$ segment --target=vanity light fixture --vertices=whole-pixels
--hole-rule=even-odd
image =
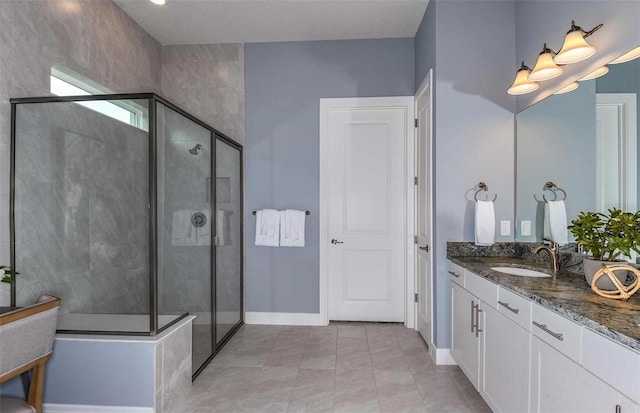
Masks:
[[[575,21],[572,21],[571,30],[567,32],[563,45],[561,49],[554,58],[555,63],[564,65],[579,62],[592,56],[596,52],[596,48],[588,43],[585,39],[601,28],[602,24],[598,25],[590,31],[586,31],[580,27],[575,25]]]
[[[545,43],[542,51],[539,55],[536,63],[532,71],[528,76],[528,80],[538,82],[552,79],[562,75],[564,70],[554,62],[553,57],[557,54],[553,50],[549,49]]]
[[[536,90],[540,87],[536,82],[529,80],[529,76],[531,72],[531,69],[525,65],[523,61],[521,66],[517,73],[514,81],[507,91],[508,94],[513,95],[519,95],[529,93]]]
[[[573,82],[568,85],[553,93],[555,95],[564,94],[572,91],[577,89],[579,86],[580,85],[576,82]]]
[[[640,46],[639,46],[626,53],[614,60],[609,63],[612,64],[617,64],[627,62],[635,59],[640,57]]]
[[[580,81],[585,81],[595,79],[604,75],[608,73],[610,69],[606,66],[602,66],[594,71],[579,79],[577,80]]]
[[[164,5],[166,4],[166,0],[150,0],[150,2],[156,5]]]

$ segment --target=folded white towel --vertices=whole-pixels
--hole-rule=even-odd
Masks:
[[[475,207],[475,245],[484,246],[492,245],[495,241],[495,214],[493,201],[487,201],[477,200]]]
[[[544,236],[556,242],[560,245],[564,245],[568,244],[568,238],[567,219],[566,206],[564,200],[559,200],[557,201],[548,201],[545,203],[544,222]]]
[[[277,210],[269,209],[262,210],[258,210],[256,214],[256,232],[255,245],[260,246],[271,246],[275,247],[279,246],[280,230],[280,224],[282,212]]]
[[[172,229],[172,246],[196,246],[196,232],[191,223],[192,210],[179,210],[173,212]]]
[[[222,209],[217,210],[216,223],[218,242],[217,246],[231,245],[231,215],[233,215],[232,211]]]
[[[305,247],[305,223],[306,215],[305,211],[288,209],[284,211],[281,222],[280,235],[280,246],[287,247]]]
[[[211,209],[202,209],[204,210],[194,211],[203,213],[206,217],[206,222],[204,226],[196,228],[196,232],[197,246],[211,246],[211,227],[212,223],[211,218]]]

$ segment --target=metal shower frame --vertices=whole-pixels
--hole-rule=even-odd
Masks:
[[[158,102],[204,128],[210,132],[211,158],[211,177],[215,177],[216,165],[216,141],[220,141],[239,151],[240,169],[240,244],[240,256],[244,257],[244,171],[243,146],[222,133],[169,101],[154,93],[126,93],[124,94],[115,94],[72,96],[58,96],[15,98],[10,99],[11,107],[11,143],[10,166],[10,251],[11,268],[15,269],[15,208],[16,114],[18,105],[40,103],[66,103],[88,101],[148,100],[149,124],[148,130],[149,142],[149,242],[150,249],[149,260],[149,309],[150,321],[149,332],[138,332],[57,330],[62,333],[137,336],[155,336],[186,317],[188,313],[183,314],[175,320],[158,329],[158,291],[157,278],[158,274],[157,209],[157,106]],[[194,379],[204,369],[217,353],[244,323],[244,258],[240,263],[240,321],[218,341],[216,335],[216,246],[212,242],[211,247],[211,291],[212,325],[212,353],[205,363],[193,374]],[[211,179],[210,188],[212,206],[216,204],[216,179]],[[16,306],[16,280],[14,276],[11,288],[11,305]],[[216,233],[216,219],[211,219],[212,233]]]

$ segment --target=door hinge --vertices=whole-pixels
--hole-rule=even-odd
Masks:
[[[414,295],[414,302],[418,303],[419,302],[418,299],[418,295],[416,292]]]
[[[414,177],[414,185],[418,185],[418,177]]]
[[[417,118],[414,119],[414,124],[416,128],[419,126],[419,122]]]
[[[418,236],[416,236],[418,235],[414,236],[414,244],[418,244]]]

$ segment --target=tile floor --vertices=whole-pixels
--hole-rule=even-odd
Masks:
[[[488,407],[457,366],[436,366],[429,357],[425,343],[415,332],[397,324],[339,323],[325,327],[243,326],[233,338],[194,382],[188,394],[173,403],[170,413],[241,412],[344,412],[350,413],[389,412],[491,412]]]

